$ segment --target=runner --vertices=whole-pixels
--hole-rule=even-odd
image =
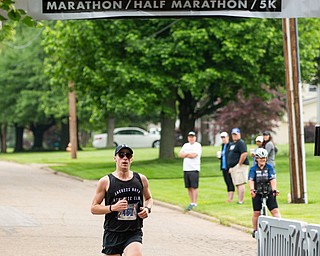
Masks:
[[[111,174],[105,176],[99,180],[95,194],[92,203],[91,210],[92,214],[105,214],[103,245],[102,253],[109,255],[121,255],[125,252],[125,255],[133,255],[142,256],[142,235],[143,219],[147,218],[151,212],[153,201],[149,188],[147,179],[144,175],[131,171],[130,167],[133,160],[133,150],[128,146],[124,144],[116,147],[114,159],[116,163],[116,170]],[[101,205],[104,199],[106,205]]]

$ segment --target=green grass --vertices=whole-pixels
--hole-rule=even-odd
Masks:
[[[202,155],[198,207],[194,210],[218,218],[222,224],[229,225],[233,223],[247,227],[251,227],[251,217],[252,211],[251,200],[248,189],[246,190],[245,205],[239,205],[235,203],[226,203],[227,194],[226,189],[221,172],[219,168],[219,161],[214,155],[221,147],[214,147],[204,146]],[[70,159],[70,153],[64,152],[20,153],[16,153],[0,154],[0,160],[12,161],[22,163],[32,163],[49,164],[52,169],[56,171],[62,172],[85,179],[97,179],[114,170],[115,166],[112,149],[100,150],[90,148],[77,152],[77,159]],[[161,201],[184,207],[189,203],[188,195],[183,182],[182,159],[177,158],[173,160],[163,161],[158,160],[159,149],[135,149],[134,154],[134,161],[132,165],[132,170],[145,174],[149,180],[151,190],[154,198]],[[283,218],[299,220],[305,221],[309,223],[320,224],[318,214],[320,211],[320,203],[318,190],[320,173],[319,172],[319,157],[313,156],[313,144],[306,144],[307,190],[308,204],[287,204],[287,194],[290,190],[289,154],[287,146],[279,146],[279,151],[276,158],[277,181],[280,192],[278,199],[279,207]],[[180,148],[175,148],[175,154],[179,152]]]

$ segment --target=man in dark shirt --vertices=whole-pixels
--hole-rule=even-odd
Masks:
[[[247,148],[245,143],[241,138],[240,128],[233,128],[231,133],[232,135],[233,143],[229,148],[228,161],[227,161],[229,170],[230,168],[234,168],[230,170],[232,176],[234,185],[236,185],[237,189],[238,197],[238,204],[243,204],[244,202],[245,190],[245,184],[248,180],[242,180],[244,181],[237,182],[234,180],[235,178],[233,171],[234,170],[241,168],[247,168],[248,171],[249,165],[249,161],[247,157]],[[247,178],[247,174],[244,173],[243,177]]]

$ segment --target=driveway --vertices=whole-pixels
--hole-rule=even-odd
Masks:
[[[37,165],[23,165],[6,162],[0,162],[0,243],[1,255],[10,256],[87,256],[100,255],[102,236],[103,216],[95,216],[90,213],[90,207],[97,181],[84,181],[61,174],[56,174]],[[197,214],[184,213],[178,208],[164,204],[160,202],[156,202],[153,208],[151,216],[144,223],[144,256],[198,255],[205,256],[213,255],[222,256],[252,256],[257,255],[257,248],[256,241],[247,233],[234,228],[226,227],[206,219]]]

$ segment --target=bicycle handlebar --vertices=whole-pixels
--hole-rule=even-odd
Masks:
[[[267,197],[270,192],[271,191],[267,191],[263,190],[264,191],[258,190],[254,190],[253,189],[254,193],[261,195],[263,196],[261,197]],[[277,190],[273,190],[272,193],[274,196],[274,197],[278,196],[280,192]]]

